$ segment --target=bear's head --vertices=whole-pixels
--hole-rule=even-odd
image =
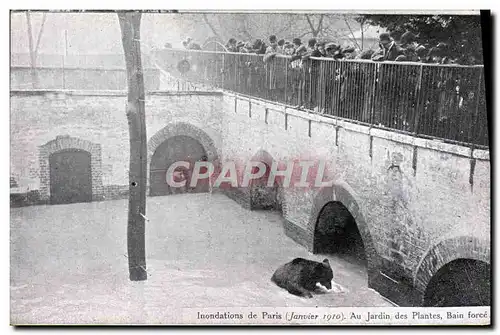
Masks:
[[[314,273],[314,277],[316,280],[318,282],[329,290],[333,287],[331,283],[333,278],[333,272],[329,262],[328,259],[324,259],[323,262],[319,263],[315,266]]]

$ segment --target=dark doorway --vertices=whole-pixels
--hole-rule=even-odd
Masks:
[[[191,193],[209,192],[209,186],[208,179],[201,179],[194,188],[189,187],[190,180],[195,162],[207,160],[207,155],[203,146],[195,139],[189,136],[179,135],[170,138],[163,142],[156,150],[152,157],[150,165],[150,196],[160,196],[178,193],[193,192]],[[166,175],[168,169],[174,162],[185,161],[190,162],[190,169],[179,168],[175,170],[182,176],[175,177],[176,181],[186,180],[186,187],[178,188],[171,187],[167,184]]]
[[[270,167],[267,163],[262,162],[265,166],[265,174],[261,177],[257,179],[252,180],[250,186],[250,192],[251,210],[275,210],[282,211],[283,193],[281,188],[279,182],[275,179],[273,186],[268,186],[268,181],[270,174]],[[258,168],[254,166],[252,173],[257,173]]]
[[[63,204],[83,202],[88,202],[92,201],[92,185],[91,162],[91,154],[87,151],[75,149],[68,149],[50,155],[49,159],[50,173],[50,184],[51,204]]]
[[[355,263],[366,265],[366,256],[363,241],[354,218],[345,206],[339,202],[328,202],[322,209],[317,219],[314,235],[314,241],[313,252],[324,254],[335,254],[347,259]]]
[[[424,307],[451,307],[474,306],[491,306],[490,289],[490,267],[487,263],[470,259],[459,259],[451,262],[442,267],[432,278],[427,287],[424,298]]]

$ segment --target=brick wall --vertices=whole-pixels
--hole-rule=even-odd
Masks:
[[[125,113],[126,97],[124,93],[94,93],[70,92],[66,94],[56,94],[52,92],[11,92],[11,174],[18,182],[21,188],[40,191],[47,195],[48,175],[41,174],[41,166],[48,169],[48,161],[39,161],[39,147],[51,141],[55,140],[57,136],[66,135],[101,146],[101,155],[102,187],[104,195],[113,198],[126,196],[128,187],[129,145],[128,126]],[[221,148],[220,128],[222,123],[221,98],[220,94],[207,94],[199,92],[190,95],[148,94],[146,103],[147,107],[146,118],[148,140],[155,137],[156,133],[165,133],[165,129],[176,129],[177,133],[192,136],[201,133],[212,140],[212,148]],[[214,156],[219,156],[220,152],[213,152]],[[93,178],[98,178],[93,172]],[[99,163],[93,160],[94,164]]]
[[[489,261],[490,229],[490,171],[489,152],[385,131],[295,110],[257,100],[250,100],[229,94],[199,92],[190,94],[151,93],[147,96],[146,107],[149,156],[164,139],[177,134],[183,134],[199,139],[213,160],[245,162],[266,153],[267,160],[276,161],[297,160],[321,160],[327,163],[324,180],[335,180],[331,188],[283,188],[285,228],[288,235],[311,251],[317,214],[328,201],[340,201],[347,207],[357,222],[366,249],[370,285],[377,286],[385,275],[408,286],[407,290],[386,286],[386,291],[423,291],[427,282],[442,264],[462,256]],[[63,134],[101,145],[103,194],[111,198],[126,196],[128,180],[128,131],[125,110],[126,96],[115,93],[92,95],[87,93],[51,94],[11,92],[11,170],[20,185],[43,191],[48,177],[41,174],[37,148]],[[250,209],[249,189],[224,192]]]
[[[40,201],[47,202],[50,198],[50,176],[49,161],[50,155],[62,150],[69,149],[79,149],[90,153],[91,157],[91,164],[92,200],[102,200],[104,195],[103,193],[102,174],[102,164],[101,145],[99,144],[66,135],[59,135],[53,140],[39,147],[40,179]]]
[[[319,209],[333,199],[343,202],[356,220],[364,242],[369,262],[369,275],[374,278],[381,271],[406,285],[415,286],[417,274],[425,259],[438,264],[443,263],[435,258],[439,253],[436,248],[441,245],[445,245],[450,255],[446,260],[472,255],[476,259],[484,259],[471,251],[472,246],[448,242],[470,237],[490,243],[490,219],[489,152],[431,140],[422,139],[297,111],[254,99],[250,103],[247,98],[226,94],[224,98],[224,107],[227,118],[222,129],[224,159],[248,159],[261,150],[268,152],[274,160],[303,159],[321,159],[327,162],[327,180],[335,179],[334,187],[326,191],[329,195],[319,195],[326,190],[310,189],[284,189],[285,200],[288,210],[285,216],[287,234],[310,250],[315,223]],[[433,267],[429,271],[434,274],[438,269]]]

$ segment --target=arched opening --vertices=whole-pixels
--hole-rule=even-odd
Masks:
[[[92,184],[91,161],[91,154],[87,151],[76,149],[66,149],[54,153],[49,156],[50,184],[50,204],[63,204],[85,202],[92,202]]]
[[[178,135],[169,138],[159,145],[152,156],[150,166],[150,195],[155,196],[170,195],[168,194],[191,192],[189,193],[209,192],[209,187],[208,179],[200,179],[194,187],[189,186],[195,162],[207,160],[207,154],[205,149],[199,141],[189,136],[182,135]],[[168,169],[174,162],[185,161],[189,162],[191,168],[187,169],[179,167],[174,175],[174,180],[179,181],[186,180],[186,186],[181,188],[170,187],[167,182],[166,175]]]
[[[269,164],[262,162],[265,167],[265,172],[263,176],[257,179],[251,180],[250,187],[250,194],[251,210],[273,210],[282,211],[283,195],[282,188],[276,177],[273,186],[268,186],[268,182],[271,170]],[[251,170],[253,174],[257,173],[259,168],[255,167]]]
[[[363,241],[354,218],[349,211],[341,202],[335,201],[331,201],[323,206],[317,218],[314,234],[313,253],[330,254],[335,254],[339,256],[355,263],[366,265],[367,261]]]
[[[457,259],[441,267],[428,283],[424,297],[424,307],[451,307],[474,306],[490,306],[491,302],[490,297],[490,265],[481,261],[469,259]]]

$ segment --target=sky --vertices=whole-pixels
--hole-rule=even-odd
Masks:
[[[65,30],[67,30],[67,54],[119,54],[123,53],[118,18],[115,13],[105,13],[101,14],[91,13],[78,14],[66,13],[47,13],[44,30],[40,40],[39,52],[50,54],[63,54],[65,50]],[[141,38],[144,42],[146,47],[150,45],[161,46],[166,42],[178,39],[180,44],[178,27],[174,24],[168,25],[169,20],[167,16],[172,14],[162,14],[162,19],[158,15],[144,14],[141,23]],[[25,13],[11,13],[11,53],[29,53],[29,46],[27,28],[27,22]],[[34,44],[39,31],[42,20],[42,13],[32,13]]]
[[[66,51],[69,55],[74,54],[123,54],[117,13],[47,13],[44,30],[40,40],[39,53],[46,54],[62,54]],[[184,33],[187,27],[183,27],[182,20],[173,20],[174,16],[179,14],[156,14],[144,13],[141,22],[141,39],[143,51],[155,47],[162,47],[167,41],[175,47],[182,47],[182,39],[186,37]],[[11,13],[11,53],[29,53],[26,14],[22,12]],[[43,15],[42,13],[31,13],[33,29],[34,43],[36,42]],[[67,49],[65,45],[66,35],[67,37]]]

